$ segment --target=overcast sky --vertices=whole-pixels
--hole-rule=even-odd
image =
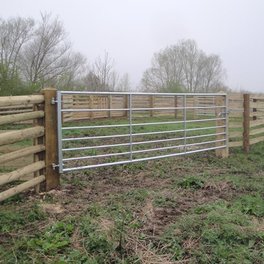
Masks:
[[[264,0],[73,0],[0,0],[0,16],[4,18],[19,16],[30,16],[36,18],[40,18],[40,12],[49,12],[60,17],[74,45],[74,49],[83,53],[91,61],[107,52],[115,61],[115,68],[120,74],[128,72],[134,87],[139,83],[144,70],[150,66],[153,53],[170,45],[176,44],[180,39],[195,39],[199,47],[207,53],[214,53],[219,55],[227,72],[227,78],[226,82],[231,88],[236,89],[264,92]]]

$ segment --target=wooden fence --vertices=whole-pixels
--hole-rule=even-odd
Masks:
[[[229,147],[242,147],[248,153],[251,145],[255,144],[259,142],[264,141],[264,96],[255,94],[229,94],[229,112]]]
[[[56,90],[48,89],[43,91],[43,95],[18,96],[0,97],[0,112],[6,112],[0,116],[0,123],[1,127],[0,136],[0,164],[1,168],[0,183],[0,202],[12,196],[35,186],[38,191],[40,184],[46,180],[46,190],[50,189],[58,185],[58,174],[52,168],[52,162],[56,160],[54,156],[56,145],[56,121],[51,114],[56,115],[56,109],[51,103],[51,97],[55,96]],[[16,122],[32,121],[31,124],[14,124]]]
[[[40,184],[46,191],[59,185],[59,175],[57,171],[53,169],[53,164],[57,164],[57,122],[56,105],[51,102],[56,96],[56,89],[44,89],[42,95],[0,97],[0,123],[1,127],[0,134],[0,201],[2,201],[13,195],[33,187],[38,191]],[[249,152],[250,145],[255,144],[264,140],[264,96],[252,94],[238,94],[228,94],[229,104],[229,147],[243,147],[245,152]],[[72,122],[76,121],[106,118],[126,118],[129,111],[114,111],[113,109],[122,108],[128,108],[129,100],[128,96],[124,95],[110,95],[90,96],[66,95],[63,100],[63,108],[70,108],[112,109],[113,111],[74,112],[66,112],[63,116],[63,122]],[[137,108],[182,107],[184,103],[181,96],[139,95],[133,97],[133,107]],[[215,97],[187,96],[186,106],[216,106]],[[164,111],[141,111],[139,115],[153,117],[166,115],[177,118],[181,118],[183,111],[178,109],[172,109]],[[189,112],[195,116],[215,115],[215,110],[207,108],[194,109]]]

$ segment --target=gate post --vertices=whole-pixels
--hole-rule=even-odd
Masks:
[[[45,135],[45,159],[46,169],[45,173],[46,181],[46,191],[55,188],[59,185],[60,181],[60,176],[58,170],[54,169],[53,165],[58,163],[58,151],[57,128],[57,106],[55,102],[54,104],[54,99],[56,99],[56,88],[46,88],[42,90],[44,97],[45,101],[44,106],[45,115],[44,119]]]
[[[227,109],[227,95],[223,96],[220,96],[216,95],[215,106],[217,106],[216,111],[216,118],[221,118],[219,117],[225,116],[225,120],[217,120],[216,122],[216,126],[227,126],[224,128],[216,128],[216,133],[221,133],[226,132],[225,134],[216,136],[216,140],[219,140],[226,139],[226,143],[225,141],[226,147],[224,148],[217,149],[216,148],[215,153],[217,157],[226,158],[229,156],[228,136],[228,113],[226,113]],[[224,143],[221,142],[218,142],[217,141],[216,146],[220,146]],[[223,116],[223,108],[225,112]]]
[[[249,153],[250,147],[250,95],[248,94],[244,94],[243,97],[244,100],[243,105],[244,110],[243,113],[243,149],[245,153]]]

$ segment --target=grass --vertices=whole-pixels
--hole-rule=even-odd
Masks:
[[[198,207],[189,214],[183,217],[176,223],[168,227],[162,238],[164,246],[161,250],[172,254],[175,260],[182,260],[184,256],[194,258],[199,263],[260,263],[263,259],[263,251],[264,247],[263,243],[264,235],[264,231],[259,231],[258,228],[261,227],[259,223],[252,223],[252,218],[239,209],[240,199],[237,199],[235,205],[221,200],[211,204]]]
[[[250,155],[244,155],[239,149],[235,149],[228,159],[220,159],[215,157],[214,153],[205,153],[182,157],[104,168],[65,175],[61,188],[41,196],[32,196],[25,194],[14,200],[2,203],[0,213],[0,263],[152,263],[163,263],[263,263],[264,241],[264,164],[263,157],[264,143],[253,146]]]
[[[87,170],[63,175],[60,188],[38,195],[29,192],[15,196],[0,204],[0,263],[60,263],[86,263],[90,264],[107,263],[263,263],[264,252],[264,142],[251,147],[250,154],[246,155],[239,148],[231,150],[230,158],[224,159],[217,158],[213,152],[208,152],[172,158]],[[177,125],[155,126],[156,130],[167,130],[180,129],[178,124]],[[88,150],[81,155],[97,155],[101,152]],[[84,136],[86,132],[75,130],[74,136]],[[111,129],[110,133],[127,133],[123,130]],[[93,130],[90,135],[101,135],[103,131]],[[100,125],[102,121],[94,121],[86,124]],[[137,132],[148,131],[139,127]],[[125,120],[115,120],[120,124]],[[121,146],[117,151],[125,151]],[[158,118],[154,118],[156,122],[162,120]],[[66,132],[65,136],[74,135]],[[151,135],[147,138],[158,138]],[[149,131],[155,129],[150,126]]]

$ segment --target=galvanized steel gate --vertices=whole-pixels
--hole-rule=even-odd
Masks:
[[[84,169],[151,160],[207,151],[227,148],[228,140],[227,95],[222,93],[194,93],[144,93],[69,91],[58,91],[56,101],[57,105],[58,133],[59,172],[61,173]]]

